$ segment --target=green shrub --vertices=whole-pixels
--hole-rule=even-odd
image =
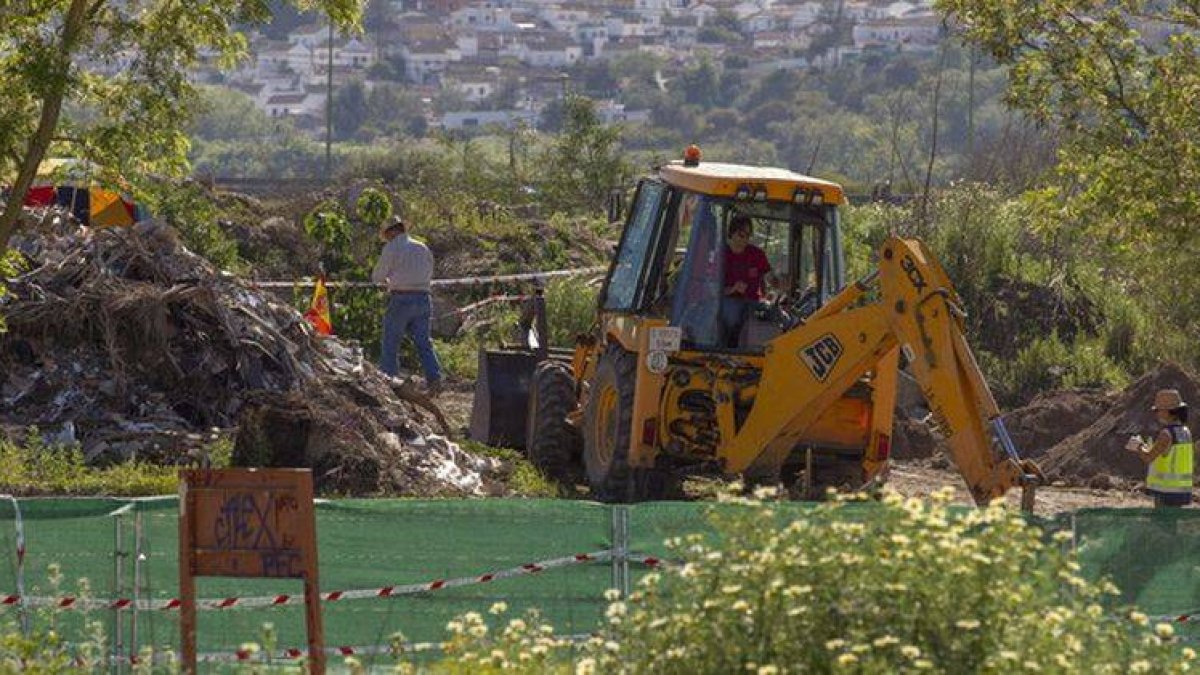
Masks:
[[[550,345],[561,347],[574,347],[576,335],[588,332],[594,323],[596,315],[598,289],[588,283],[588,278],[580,276],[553,278],[547,285],[545,292],[547,321],[550,334]]]
[[[539,634],[546,650],[558,650],[558,658],[530,669],[549,670],[575,656],[577,672],[648,673],[865,673],[884,672],[999,673],[1027,671],[1119,673],[1182,671],[1194,662],[1195,651],[1177,642],[1170,624],[1151,626],[1144,613],[1110,607],[1117,592],[1110,582],[1092,583],[1079,576],[1080,566],[1060,543],[1000,504],[964,512],[947,508],[954,490],[946,489],[927,501],[886,493],[879,504],[823,503],[795,518],[769,504],[746,500],[713,510],[715,534],[682,536],[667,542],[681,563],[643,577],[628,600],[613,598],[605,613],[607,626],[574,655],[552,644],[553,633],[536,621],[518,620],[502,630],[489,630],[478,613],[450,623],[452,648],[446,672],[458,672],[468,664],[517,668],[534,657]]]
[[[1038,393],[1066,388],[1119,388],[1129,383],[1129,375],[1105,351],[1106,342],[1103,338],[1078,339],[1072,344],[1064,343],[1055,332],[1046,337],[1034,339],[1031,343],[1020,349],[1014,359],[1000,359],[987,352],[980,352],[980,362],[998,399],[1004,403],[1016,405],[1028,400]]]
[[[23,445],[0,440],[0,491],[20,495],[29,494],[137,496],[169,494],[177,491],[177,472],[180,467],[156,465],[134,460],[100,468],[87,466],[78,446],[48,446],[37,433],[30,433]]]
[[[355,208],[356,215],[367,227],[378,229],[392,217],[393,209],[391,201],[385,193],[377,188],[365,188],[356,199]]]
[[[213,199],[198,186],[190,183],[164,183],[151,190],[148,196],[149,206],[154,214],[175,228],[188,248],[223,269],[235,272],[242,272],[247,265],[239,256],[237,243],[218,223],[219,214]]]

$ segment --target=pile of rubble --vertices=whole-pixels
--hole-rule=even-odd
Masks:
[[[9,435],[21,435],[34,426],[54,441],[77,442],[91,463],[104,463],[134,458],[167,463],[203,462],[202,452],[216,436],[235,433],[234,464],[261,466],[310,466],[321,489],[353,494],[458,495],[497,492],[502,470],[496,461],[469,454],[434,431],[446,432],[435,406],[381,374],[355,347],[317,336],[294,308],[255,290],[182,247],[172,227],[148,221],[129,228],[86,231],[49,219],[13,244],[31,261],[31,268],[9,283],[9,296],[0,301],[9,332],[0,336],[0,424]]]

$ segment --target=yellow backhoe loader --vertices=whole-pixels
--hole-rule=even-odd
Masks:
[[[786,170],[699,161],[699,153],[690,148],[685,160],[672,162],[640,181],[619,244],[601,290],[595,327],[570,350],[522,347],[483,352],[471,431],[478,441],[519,447],[550,473],[565,474],[578,465],[596,495],[613,501],[658,498],[679,475],[712,472],[770,482],[784,480],[815,497],[830,487],[859,489],[879,483],[886,476],[899,374],[903,367],[916,381],[975,501],[981,505],[1020,485],[1028,508],[1041,473],[1033,463],[1018,457],[963,333],[964,313],[950,279],[919,241],[890,238],[880,247],[877,271],[845,286],[839,212],[846,199],[841,186]],[[772,295],[754,307],[734,335],[722,320],[728,224],[746,217],[753,223],[753,243],[764,251],[778,283]]]

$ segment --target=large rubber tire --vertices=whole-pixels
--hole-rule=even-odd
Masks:
[[[526,453],[531,462],[551,478],[564,483],[572,481],[578,476],[581,441],[579,431],[566,420],[576,403],[574,375],[568,364],[547,360],[537,365],[531,381],[526,428]]]
[[[636,355],[625,351],[618,345],[609,345],[599,358],[584,413],[583,443],[584,449],[583,455],[586,477],[595,497],[604,501],[624,501],[634,497],[631,493],[632,485],[628,457],[632,428],[633,401],[637,370]]]

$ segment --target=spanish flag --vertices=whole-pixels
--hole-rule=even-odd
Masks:
[[[318,335],[327,336],[333,334],[333,330],[329,308],[328,296],[324,276],[317,279],[309,309],[305,312],[304,316],[313,326]]]

